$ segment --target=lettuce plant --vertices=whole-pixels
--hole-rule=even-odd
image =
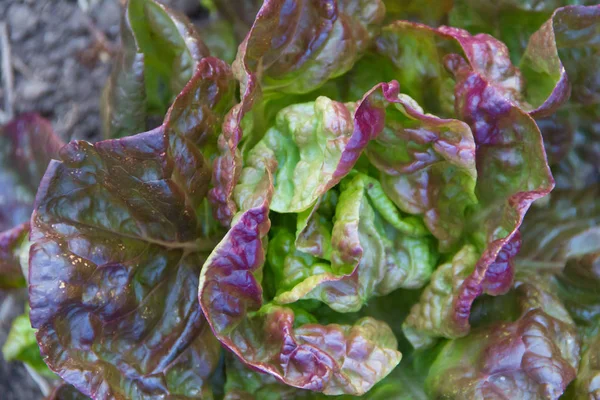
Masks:
[[[121,24],[122,47],[103,95],[103,142],[74,141],[63,146],[42,122],[25,118],[2,129],[10,152],[1,154],[0,182],[15,189],[1,199],[0,279],[4,287],[25,285],[21,269],[27,270],[30,312],[16,321],[4,354],[38,366],[36,340],[44,362],[67,383],[55,389],[54,398],[84,395],[97,399],[237,399],[340,398],[572,399],[600,397],[599,324],[598,125],[599,112],[600,6],[523,2],[409,2],[374,0],[282,1],[203,1],[213,15],[199,28],[153,0],[129,0]]]

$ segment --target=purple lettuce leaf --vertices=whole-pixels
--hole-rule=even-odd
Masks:
[[[105,138],[116,138],[131,135],[149,129],[147,122],[150,117],[155,116],[162,118],[175,97],[184,87],[191,78],[201,59],[209,55],[209,51],[202,41],[194,26],[184,15],[174,11],[153,0],[130,0],[127,4],[121,23],[121,31],[122,47],[116,59],[112,73],[104,90],[101,108]]]
[[[403,212],[422,216],[428,229],[439,241],[440,250],[446,251],[454,246],[464,233],[466,216],[465,211],[477,202],[474,192],[477,175],[475,167],[475,143],[470,128],[462,121],[441,119],[426,113],[408,96],[382,91],[384,99],[385,126],[382,131],[366,148],[366,154],[370,162],[381,172],[380,179],[385,192]]]
[[[558,399],[576,375],[580,357],[580,347],[574,323],[558,299],[541,284],[542,277],[535,276],[524,279],[517,279],[514,291],[507,295],[515,298],[519,315],[517,319],[504,322],[497,322],[475,329],[466,337],[449,341],[444,346],[430,370],[426,383],[426,390],[431,398],[507,398]]]
[[[255,136],[258,140],[265,130],[265,102],[277,93],[298,94],[310,92],[322,86],[328,80],[347,72],[368,47],[384,14],[384,6],[380,1],[368,2],[363,0],[314,2],[304,1],[291,3],[280,0],[268,0],[263,3],[249,32],[239,48],[236,60],[233,65],[235,76],[241,84],[241,101],[228,113],[219,142],[220,155],[215,162],[213,181],[215,188],[211,190],[211,201],[216,205],[215,216],[227,226],[237,210],[232,194],[240,175],[242,166],[239,146],[243,139],[255,144],[248,138]],[[251,111],[249,118],[253,121],[242,127],[242,119]]]
[[[52,158],[57,158],[59,149],[63,144],[62,140],[53,132],[49,122],[36,114],[24,114],[0,128],[0,186],[0,252],[0,289],[24,287],[25,283],[19,260],[21,247],[26,240],[29,232],[29,220],[33,207],[33,203],[37,187],[48,164]]]
[[[209,378],[218,361],[220,347],[203,315],[197,300],[197,288],[200,269],[209,252],[223,233],[206,232],[206,213],[202,212],[211,177],[210,164],[202,150],[215,147],[220,109],[230,102],[233,88],[230,68],[222,61],[206,57],[200,63],[194,76],[177,99],[160,128],[133,136],[91,144],[75,140],[60,150],[61,161],[52,161],[39,187],[32,222],[29,280],[31,319],[44,359],[50,368],[83,393],[96,399],[169,397],[175,399],[195,399],[210,396]]]
[[[201,273],[199,295],[200,304],[217,338],[238,357],[254,369],[274,376],[279,380],[291,386],[331,394],[362,394],[391,371],[400,361],[400,353],[396,351],[397,344],[394,335],[387,325],[368,317],[358,320],[352,325],[320,325],[311,318],[301,317],[300,311],[263,302],[263,290],[261,284],[267,235],[270,228],[269,205],[274,190],[272,172],[276,165],[269,161],[269,154],[262,154],[263,161],[255,160],[253,169],[263,168],[261,175],[256,172],[249,176],[263,192],[243,203],[243,207],[248,207],[234,218],[231,228],[206,261]]]
[[[456,109],[459,116],[471,126],[477,147],[476,158],[478,177],[476,192],[479,202],[474,214],[476,237],[484,251],[472,275],[461,289],[457,318],[462,319],[464,331],[468,330],[468,306],[481,289],[495,295],[500,294],[510,288],[510,260],[518,251],[520,244],[518,229],[526,212],[533,201],[549,193],[554,184],[547,162],[540,132],[533,119],[514,103],[507,100],[505,88],[500,90],[486,80],[486,76],[468,66],[461,57],[456,56],[447,58],[447,64],[457,79],[456,94]],[[494,262],[498,265],[507,264],[506,277],[503,284],[496,284],[492,291],[484,289]]]
[[[439,336],[441,332],[451,333],[451,337],[464,336],[469,330],[469,310],[474,299],[483,293],[497,295],[506,292],[510,287],[514,273],[512,259],[518,251],[520,244],[518,229],[525,213],[534,200],[546,195],[553,188],[553,181],[548,167],[540,133],[534,121],[525,110],[531,109],[522,98],[523,83],[519,70],[511,64],[506,47],[500,42],[488,35],[472,36],[460,29],[442,27],[435,31],[437,35],[456,41],[462,49],[468,61],[457,54],[447,54],[443,58],[447,68],[455,78],[455,112],[459,119],[469,124],[473,133],[476,149],[477,182],[474,190],[478,201],[469,211],[466,231],[470,233],[470,239],[480,253],[479,260],[470,274],[447,300],[453,302],[449,308],[435,307],[436,312],[443,310],[441,315],[421,314],[418,307],[406,328],[411,330],[414,343],[420,342],[415,337],[418,331],[422,333],[426,343],[430,345],[432,336]],[[430,28],[413,24],[404,23],[403,29],[434,31]],[[430,300],[422,300],[439,304],[435,297]],[[432,282],[432,288],[442,283]],[[433,331],[427,331],[427,327],[433,327]],[[439,323],[451,325],[441,327]]]

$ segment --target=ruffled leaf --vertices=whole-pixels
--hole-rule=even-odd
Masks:
[[[61,150],[61,162],[52,161],[38,191],[32,222],[29,283],[32,325],[37,329],[38,343],[49,367],[82,392],[97,399],[170,397],[183,399],[204,398],[210,395],[209,378],[217,363],[220,349],[204,317],[197,301],[198,278],[201,266],[220,235],[206,237],[203,206],[210,181],[210,165],[200,149],[214,148],[220,100],[229,101],[226,95],[231,74],[228,66],[219,60],[208,58],[202,60],[193,79],[176,100],[163,124],[155,130],[129,137],[90,144],[86,142],[72,142]]]
[[[477,173],[475,166],[475,144],[470,128],[465,124],[456,120],[445,120],[425,113],[412,99],[405,95],[391,96],[389,92],[383,91],[385,102],[385,128],[367,147],[366,154],[370,161],[381,173],[381,182],[386,193],[403,212],[422,216],[428,229],[440,242],[440,249],[447,249],[453,246],[464,233],[466,216],[466,210],[477,202],[474,192]]]
[[[425,289],[419,302],[413,306],[409,315],[403,325],[404,334],[415,348],[430,347],[434,342],[436,337],[456,338],[461,336],[462,332],[453,319],[454,313],[454,307],[457,300],[457,294],[465,281],[473,271],[479,255],[473,246],[465,246],[455,255],[451,262],[445,263],[437,267],[431,278],[431,282]]]
[[[301,104],[288,107],[279,112],[275,126],[268,130],[258,146],[271,153],[278,165],[274,178],[276,182],[274,194],[270,207],[273,211],[285,213],[303,211],[310,207],[316,200],[339,181],[339,167],[347,147],[352,138],[354,126],[352,109],[354,105],[345,105],[320,96],[314,103]]]
[[[515,293],[510,295],[517,296],[521,314],[519,318],[513,322],[498,323],[475,330],[466,337],[449,341],[443,348],[430,370],[426,383],[426,388],[430,397],[458,398],[495,398],[510,397],[538,399],[558,399],[575,377],[579,360],[579,344],[573,322],[556,297],[532,283],[517,281]]]
[[[401,220],[399,212],[385,195],[377,181],[359,173],[344,185],[336,207],[336,215],[331,234],[331,264],[322,262],[295,250],[292,244],[288,244],[280,250],[287,249],[287,255],[270,261],[270,266],[281,279],[277,282],[278,294],[273,300],[278,304],[288,304],[303,299],[313,299],[322,301],[338,312],[357,312],[371,297],[385,295],[398,288],[417,288],[423,286],[429,278],[437,261],[430,238],[408,236],[420,230],[412,228],[411,222]],[[390,222],[370,204],[381,203],[383,199],[388,201],[396,218]],[[373,197],[369,193],[377,192],[377,186],[383,197]],[[397,223],[407,231],[397,229],[393,222]],[[416,227],[423,227],[417,222]],[[269,252],[276,250],[269,247]]]

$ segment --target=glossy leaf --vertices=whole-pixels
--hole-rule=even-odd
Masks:
[[[274,195],[270,205],[271,210],[284,213],[304,211],[312,205],[318,198],[339,181],[339,168],[343,161],[344,154],[352,138],[354,126],[353,119],[353,105],[345,105],[320,96],[314,103],[301,104],[288,107],[278,113],[275,126],[269,129],[257,147],[265,147],[262,151],[271,153],[278,165],[274,178],[276,182]]]
[[[440,352],[430,370],[426,383],[427,392],[431,398],[499,398],[511,396],[518,398],[545,399],[558,399],[575,376],[579,362],[579,345],[573,322],[556,297],[532,283],[517,281],[515,295],[518,299],[521,316],[513,322],[502,322],[475,330],[466,337],[449,341]]]
[[[122,47],[103,95],[102,109],[104,137],[111,138],[128,136],[148,129],[147,120],[152,115],[162,117],[175,96],[180,92],[191,78],[201,59],[210,54],[193,25],[185,16],[167,8],[160,3],[153,0],[129,0],[121,24]]]
[[[52,161],[38,191],[32,223],[30,263],[30,297],[32,325],[37,329],[38,343],[48,365],[64,379],[85,394],[96,399],[172,397],[186,399],[210,396],[209,378],[218,361],[219,347],[197,303],[198,277],[203,261],[221,235],[205,237],[205,215],[201,212],[210,181],[210,167],[203,153],[215,140],[221,102],[230,102],[230,68],[219,60],[207,58],[202,60],[194,77],[174,103],[163,125],[152,131],[120,139],[95,143],[72,142],[61,150],[61,162]]]
[[[440,248],[447,249],[453,246],[464,233],[466,216],[465,211],[477,202],[474,191],[477,174],[475,167],[475,144],[470,128],[465,124],[456,120],[446,120],[427,114],[409,97],[404,95],[392,96],[383,90],[385,105],[385,128],[367,147],[366,154],[370,161],[381,173],[380,179],[386,193],[403,212],[422,216],[428,229],[440,242]]]
[[[538,108],[533,112],[534,115],[549,114],[569,96],[570,90],[564,89],[569,85],[566,71],[561,59],[561,55],[566,58],[565,62],[570,62],[575,53],[585,52],[587,48],[597,53],[600,48],[600,44],[597,38],[600,33],[600,6],[584,7],[580,6],[558,8],[543,26],[531,36],[520,65],[528,84],[527,91],[529,102]],[[582,91],[592,91],[596,88],[595,102],[600,101],[600,87],[593,88],[593,83],[588,81],[586,85],[592,83],[592,87],[581,88],[575,87],[575,97],[582,97]],[[583,83],[578,75],[570,71],[574,84],[578,86]]]

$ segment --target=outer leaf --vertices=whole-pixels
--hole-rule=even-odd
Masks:
[[[36,114],[24,114],[0,129],[0,189],[0,223],[0,290],[25,286],[25,280],[22,273],[19,260],[21,245],[29,233],[29,219],[33,206],[33,201],[37,187],[45,169],[52,158],[58,156],[58,149],[64,144],[54,133],[49,122]]]
[[[509,289],[513,275],[512,260],[521,245],[517,232],[523,217],[532,201],[545,195],[552,189],[553,183],[546,160],[540,133],[534,121],[519,106],[519,87],[514,80],[519,75],[506,56],[499,67],[494,67],[494,49],[505,49],[487,35],[471,37],[463,31],[449,28],[440,28],[443,34],[452,36],[460,43],[469,60],[469,64],[457,55],[446,57],[446,64],[456,77],[456,110],[458,115],[471,126],[477,147],[476,159],[478,176],[475,190],[479,203],[472,213],[470,224],[476,245],[483,252],[472,273],[460,286],[452,297],[453,305],[440,315],[427,314],[422,316],[431,321],[452,321],[449,326],[442,328],[451,337],[464,336],[469,330],[468,316],[473,300],[483,292],[494,295],[502,294]],[[428,344],[431,334],[440,335],[439,323],[424,322],[416,318],[410,320],[420,326],[416,331],[421,331]],[[428,327],[436,327],[433,332],[427,333]],[[413,343],[420,343],[414,337]],[[406,328],[412,330],[409,323]]]
[[[518,281],[516,292],[521,310],[521,317],[516,321],[497,324],[474,331],[467,337],[450,341],[444,347],[431,368],[426,384],[429,396],[458,399],[483,398],[501,398],[510,397],[534,399],[558,399],[569,383],[574,379],[579,361],[579,345],[573,323],[557,298],[532,284]]]
[[[129,0],[121,26],[122,49],[104,93],[103,107],[104,133],[106,137],[111,138],[127,136],[147,129],[146,120],[151,115],[163,116],[177,93],[179,93],[191,78],[201,59],[209,55],[208,50],[200,38],[194,27],[186,17],[165,7],[160,3],[153,0]]]
[[[241,83],[241,102],[230,111],[224,125],[224,130],[219,142],[220,156],[216,161],[213,180],[215,187],[211,192],[211,200],[217,205],[216,217],[227,226],[237,209],[235,203],[231,197],[241,171],[240,152],[238,148],[243,136],[242,118],[257,105],[256,115],[258,135],[262,135],[261,119],[263,115],[261,92],[306,93],[319,87],[327,81],[348,71],[361,54],[367,48],[384,13],[384,7],[379,0],[375,2],[359,0],[344,2],[329,0],[322,2],[311,2],[306,0],[291,3],[280,0],[267,0],[263,4],[250,31],[240,46],[234,65],[235,76]]]
[[[230,100],[223,85],[231,75],[228,66],[219,60],[207,58],[202,61],[195,76],[175,102],[162,126],[152,131],[129,137],[96,143],[72,142],[61,150],[61,161],[51,163],[39,189],[32,221],[30,264],[30,296],[32,325],[38,330],[37,337],[40,348],[50,368],[87,395],[97,399],[112,399],[169,397],[175,399],[205,398],[211,394],[207,381],[218,360],[219,346],[203,316],[197,301],[198,271],[217,237],[205,237],[201,208],[210,182],[210,168],[198,147],[202,138],[215,140],[215,121],[221,102]]]
[[[457,112],[471,127],[478,147],[477,158],[478,181],[476,189],[479,205],[474,223],[479,224],[484,221],[481,227],[476,225],[476,238],[485,248],[473,274],[465,283],[458,298],[458,319],[462,321],[463,330],[468,330],[468,311],[473,299],[483,290],[490,294],[496,295],[505,292],[510,285],[511,276],[510,259],[518,252],[520,242],[517,231],[527,210],[533,201],[549,193],[554,183],[550,174],[539,131],[533,120],[518,107],[504,98],[505,89],[499,90],[486,80],[486,75],[468,67],[456,57],[448,61],[457,78],[456,99]],[[485,285],[490,278],[497,282],[491,287]],[[498,276],[498,269],[503,270],[506,265],[504,277]]]
[[[525,69],[527,79],[531,81],[527,88],[520,70],[511,63],[508,49],[504,43],[487,34],[478,34],[473,36],[464,30],[445,26],[435,29],[411,22],[397,21],[384,28],[377,42],[378,53],[389,59],[405,91],[426,107],[445,116],[449,111],[447,105],[449,96],[448,75],[443,71],[442,61],[445,55],[462,52],[466,58],[472,70],[493,87],[498,94],[519,108],[537,117],[549,115],[568,99],[570,92],[570,87],[555,44],[553,33],[549,28],[542,29],[532,37],[531,49],[524,58],[521,65]],[[582,33],[590,35],[589,30],[594,28],[595,22],[591,16],[579,26]],[[438,96],[424,98],[423,85]],[[406,63],[414,67],[405,68]]]
[[[199,300],[203,310],[217,338],[247,364],[257,370],[271,374],[288,385],[331,394],[362,394],[392,370],[400,360],[400,354],[395,350],[397,345],[395,338],[388,326],[370,318],[361,319],[351,326],[333,324],[324,326],[312,323],[297,326],[293,309],[263,304],[260,281],[265,258],[263,241],[270,227],[268,216],[270,197],[273,191],[271,173],[274,166],[264,161],[261,180],[266,183],[266,193],[246,204],[249,208],[238,215],[227,234],[208,259],[201,272]]]
[[[598,139],[600,135],[596,121],[598,120],[600,107],[600,69],[598,65],[600,58],[600,43],[597,38],[600,31],[600,6],[588,7],[572,7],[564,7],[555,11],[552,16],[535,35],[538,41],[531,44],[532,50],[536,44],[544,42],[547,48],[556,53],[559,60],[546,65],[538,59],[538,69],[545,71],[554,65],[559,64],[564,67],[573,87],[571,102],[555,118],[559,124],[569,127],[575,133],[568,137],[567,145],[572,149],[554,169],[554,174],[559,188],[568,188],[581,189],[600,181],[600,167],[596,161],[600,155],[600,147]],[[544,84],[541,82],[534,86],[543,90]]]
[[[428,229],[440,242],[440,249],[448,249],[456,243],[464,232],[467,208],[477,202],[474,192],[477,173],[475,167],[475,144],[470,128],[465,124],[456,120],[446,120],[427,114],[408,96],[393,96],[383,91],[388,108],[386,115],[386,125],[382,132],[366,149],[366,154],[373,165],[381,171],[381,180],[385,191],[402,211],[412,214],[422,215]]]
[[[558,0],[546,0],[533,2],[529,0],[501,0],[497,1],[487,0],[476,1],[472,0],[455,0],[454,5],[449,15],[449,25],[462,28],[472,33],[485,33],[493,35],[507,45],[510,51],[511,57],[516,64],[524,52],[530,37],[551,15],[555,9],[569,3],[586,3],[579,0],[572,1]]]

